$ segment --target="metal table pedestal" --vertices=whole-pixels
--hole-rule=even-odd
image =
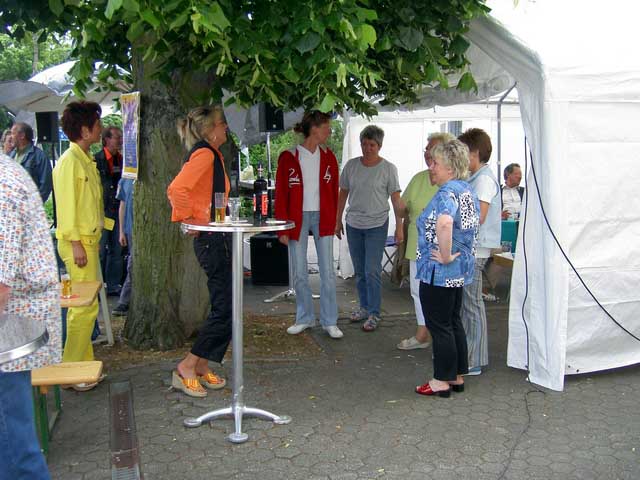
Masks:
[[[196,418],[188,418],[184,420],[184,425],[193,428],[201,426],[203,422],[209,422],[220,417],[233,416],[236,430],[228,436],[228,440],[234,443],[242,443],[248,440],[248,435],[242,431],[242,416],[251,416],[272,421],[276,424],[288,424],[292,419],[285,415],[280,416],[258,408],[249,407],[244,404],[243,357],[243,260],[242,252],[243,246],[243,233],[247,232],[256,233],[261,232],[285,230],[293,228],[294,224],[290,222],[261,222],[216,223],[194,222],[192,223],[183,223],[183,229],[213,232],[231,232],[233,238],[232,271],[233,293],[232,337],[233,391],[231,406],[211,411]]]

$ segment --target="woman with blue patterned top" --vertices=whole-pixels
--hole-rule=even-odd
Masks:
[[[423,385],[416,387],[416,392],[420,395],[449,397],[452,389],[457,392],[465,390],[462,375],[468,372],[467,344],[465,332],[461,322],[462,288],[473,280],[477,237],[479,225],[479,205],[478,200],[470,185],[463,180],[468,176],[469,161],[468,148],[457,139],[435,146],[431,153],[433,159],[432,176],[439,189],[416,222],[418,233],[417,262],[417,278],[420,282],[419,295],[425,319],[432,336],[433,346],[434,377]]]

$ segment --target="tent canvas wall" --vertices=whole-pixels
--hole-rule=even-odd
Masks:
[[[491,16],[473,21],[467,37],[471,42],[471,68],[479,84],[478,98],[494,95],[516,81],[523,125],[532,155],[518,241],[518,252],[513,271],[509,323],[508,365],[529,370],[531,382],[562,391],[566,374],[591,372],[640,363],[640,333],[640,206],[640,161],[640,131],[637,127],[640,114],[640,58],[635,51],[635,31],[640,6],[628,1],[612,0],[605,5],[594,0],[541,0],[513,2],[493,1]],[[434,91],[421,102],[426,107],[468,102],[474,95]],[[587,292],[577,277],[581,277],[593,294],[621,326],[617,325]],[[554,235],[576,270],[575,274],[554,239]]]

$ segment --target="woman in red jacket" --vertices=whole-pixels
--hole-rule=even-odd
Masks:
[[[199,263],[207,275],[207,284],[210,296],[211,310],[190,352],[178,365],[172,376],[172,386],[193,397],[204,397],[208,394],[204,388],[217,389],[225,387],[226,381],[211,371],[208,361],[221,362],[230,343],[232,331],[232,294],[231,243],[229,234],[209,232],[189,232],[194,238],[194,250]],[[195,220],[212,221],[212,197],[217,193],[229,194],[230,184],[224,168],[223,156],[218,149],[226,140],[227,126],[222,108],[218,106],[194,108],[186,117],[178,121],[178,133],[189,151],[182,169],[169,186],[167,192],[172,208],[172,221]]]
[[[344,335],[337,326],[337,308],[335,275],[333,265],[333,244],[337,207],[339,170],[335,155],[324,144],[331,134],[330,115],[317,111],[305,112],[300,123],[296,124],[295,131],[305,136],[303,142],[295,148],[283,152],[279,157],[276,178],[275,214],[277,219],[292,221],[296,224],[293,229],[279,233],[280,241],[290,248],[293,267],[293,282],[296,294],[296,323],[287,329],[287,333],[295,335],[314,325],[315,318],[311,291],[308,278],[307,251],[309,232],[313,234],[318,256],[321,283],[320,302],[320,323],[325,331],[333,338],[340,338]]]

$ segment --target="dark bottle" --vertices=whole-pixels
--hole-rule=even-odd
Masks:
[[[258,221],[262,221],[266,219],[268,214],[268,189],[267,182],[262,175],[263,170],[261,163],[258,166],[258,177],[254,182],[253,211],[254,209],[254,220]]]
[[[269,171],[267,180],[268,190],[267,197],[268,195],[268,210],[267,214],[268,218],[272,218],[273,216],[273,209],[272,211],[274,200],[273,196],[274,197],[273,193],[272,184],[271,174]]]

